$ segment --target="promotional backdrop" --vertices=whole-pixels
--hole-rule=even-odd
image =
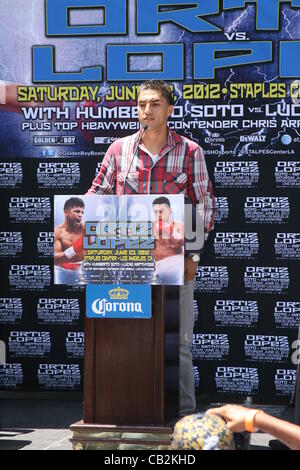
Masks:
[[[217,198],[215,229],[208,241],[196,276],[195,303],[196,320],[193,348],[197,393],[219,398],[253,395],[256,401],[287,403],[294,387],[296,373],[295,344],[300,313],[299,278],[300,243],[299,212],[296,197],[300,184],[299,142],[300,106],[300,32],[300,1],[283,2],[277,0],[171,1],[137,0],[26,0],[2,0],[0,7],[1,29],[0,92],[0,185],[2,208],[0,243],[1,268],[0,309],[1,340],[6,344],[6,362],[0,366],[0,390],[81,390],[84,340],[83,331],[84,288],[53,284],[53,199],[56,194],[85,194],[98,171],[105,151],[115,139],[136,132],[139,128],[135,103],[137,86],[145,79],[162,78],[173,86],[175,106],[169,127],[202,145]]]

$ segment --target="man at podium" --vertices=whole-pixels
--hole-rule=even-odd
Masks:
[[[94,180],[87,194],[183,194],[188,197],[194,206],[201,207],[204,226],[204,236],[205,240],[213,227],[214,199],[202,149],[194,142],[183,136],[177,134],[168,128],[167,122],[173,111],[173,98],[171,89],[166,83],[160,80],[150,80],[141,84],[137,96],[138,117],[142,128],[135,134],[116,140],[109,148],[103,160],[99,173]],[[196,251],[185,256],[184,264],[185,272],[185,284],[180,287],[180,333],[179,356],[179,415],[183,416],[194,412],[196,407],[194,381],[191,347],[193,337],[194,315],[194,304],[193,300],[194,286],[194,278],[200,259],[200,253]]]

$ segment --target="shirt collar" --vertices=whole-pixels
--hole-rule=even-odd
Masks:
[[[168,129],[168,146],[171,147],[175,147],[175,145],[180,144],[181,144],[183,140],[181,136],[177,134],[169,128]]]
[[[159,155],[160,156],[162,156],[167,152],[172,149],[177,145],[182,143],[183,141],[182,137],[173,131],[169,128],[168,129],[168,142],[163,146]],[[145,150],[147,154],[149,153],[143,143],[140,143],[140,148],[143,148],[144,152]]]

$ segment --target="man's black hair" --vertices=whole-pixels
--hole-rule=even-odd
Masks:
[[[140,97],[139,96],[142,91],[148,90],[152,90],[159,91],[164,98],[166,98],[166,99],[170,106],[174,104],[174,100],[173,96],[172,91],[168,84],[162,80],[146,80],[148,81],[143,82],[140,86],[137,93],[137,97]]]
[[[84,201],[81,199],[77,197],[72,197],[65,201],[64,207],[64,211],[72,209],[74,207],[80,207],[84,208],[85,206]]]
[[[152,203],[152,205],[165,204],[169,207],[170,207],[170,203],[169,199],[163,196],[156,198]]]

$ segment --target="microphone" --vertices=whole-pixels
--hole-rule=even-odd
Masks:
[[[148,124],[144,124],[140,127],[142,127],[142,130],[139,135],[136,141],[129,166],[125,177],[124,180],[122,195],[124,195],[125,189],[126,181],[132,165],[133,160],[137,152],[138,147],[141,141],[144,134],[148,128]]]

